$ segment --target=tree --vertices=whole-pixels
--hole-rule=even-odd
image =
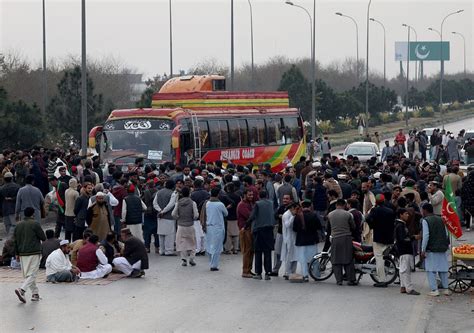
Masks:
[[[57,86],[58,94],[53,97],[47,109],[48,121],[56,126],[51,128],[54,135],[58,137],[66,134],[71,135],[77,142],[80,138],[81,132],[81,68],[77,66],[70,70],[66,70],[63,77]],[[103,104],[103,98],[101,94],[97,95],[94,94],[94,85],[91,78],[87,77],[87,94],[88,130],[94,126],[101,123],[106,119],[107,115],[104,111]]]
[[[310,85],[303,75],[299,68],[294,65],[293,64],[288,71],[284,72],[281,78],[279,87],[278,88],[279,91],[287,91],[289,95],[290,107],[294,107],[299,108],[302,115],[305,120],[311,119],[311,89]]]
[[[335,121],[339,118],[340,114],[340,106],[338,97],[332,88],[325,83],[325,82],[321,80],[317,80],[316,83],[317,105],[318,115],[318,120],[328,120]]]
[[[36,105],[30,106],[20,100],[17,102],[10,103],[7,99],[7,93],[3,87],[0,87],[0,116],[2,120],[0,123],[0,131],[2,134],[0,137],[0,146],[18,149],[26,147],[30,147],[43,141],[43,119],[40,110]]]
[[[141,100],[136,103],[136,107],[141,108],[151,108],[152,106],[152,97],[154,93],[158,92],[167,80],[168,79],[166,75],[160,76],[161,75],[157,75],[152,78],[153,79],[148,79],[145,83],[147,87],[143,93],[141,95],[140,99]]]

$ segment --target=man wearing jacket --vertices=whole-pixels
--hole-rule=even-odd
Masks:
[[[25,279],[21,287],[15,290],[15,293],[22,303],[26,303],[26,299],[25,294],[27,289],[31,289],[32,295],[31,301],[39,301],[40,299],[37,286],[36,285],[36,278],[39,268],[41,253],[41,241],[45,241],[46,237],[39,223],[36,223],[33,218],[35,211],[31,206],[24,209],[24,220],[17,225],[14,231],[14,241],[15,253],[21,264],[21,268],[24,279]]]
[[[75,226],[73,236],[73,241],[82,239],[84,231],[86,230],[87,211],[88,207],[89,199],[92,194],[93,186],[91,183],[85,182],[81,190],[79,198],[75,201],[74,214],[76,217],[75,222]]]
[[[413,252],[412,241],[419,238],[419,236],[411,236],[406,224],[410,218],[410,213],[405,208],[400,208],[397,212],[398,218],[395,223],[395,237],[397,250],[399,255],[400,267],[399,266],[401,292],[410,295],[420,295],[420,293],[414,290],[411,280],[411,271],[414,267],[413,263]]]
[[[389,245],[393,244],[394,238],[394,230],[395,214],[392,209],[385,206],[385,198],[383,194],[378,194],[376,197],[376,207],[371,210],[366,220],[369,226],[373,231],[373,248],[376,261],[377,274],[379,282],[374,284],[374,287],[387,287],[386,280],[383,253]]]

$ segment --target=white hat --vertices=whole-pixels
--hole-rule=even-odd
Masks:
[[[60,242],[60,246],[68,245],[69,244],[69,240],[61,240]]]
[[[233,176],[232,177],[232,181],[239,181],[239,177],[235,175]]]
[[[288,167],[292,167],[294,165],[290,162],[286,165]]]
[[[379,179],[381,175],[381,172],[377,172],[373,174],[373,175],[375,179]]]
[[[315,168],[322,166],[320,165],[322,164],[318,161],[316,161],[312,163],[312,167]]]
[[[204,177],[203,177],[199,175],[194,178],[197,180],[199,180],[204,181]]]
[[[102,192],[100,191],[96,193],[96,197],[103,197],[106,195]]]

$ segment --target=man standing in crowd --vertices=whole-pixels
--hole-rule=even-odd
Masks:
[[[91,183],[85,182],[82,187],[80,191],[80,195],[75,202],[74,211],[74,215],[76,216],[75,221],[75,226],[73,236],[73,241],[80,240],[83,236],[84,230],[86,230],[87,217],[88,209],[88,205],[90,197],[92,194],[93,187]]]
[[[88,226],[92,229],[93,233],[98,236],[100,241],[106,238],[107,233],[111,230],[111,226],[113,222],[113,217],[109,208],[108,204],[105,199],[105,194],[102,192],[98,192],[96,195],[96,200],[88,210],[87,213],[87,222]]]
[[[255,274],[254,278],[260,280],[262,279],[262,263],[265,270],[265,280],[271,280],[270,275],[272,271],[271,257],[271,253],[274,244],[273,233],[275,222],[274,217],[273,202],[268,199],[268,195],[266,191],[262,190],[259,194],[260,200],[255,205],[247,222],[247,228],[251,223],[252,236],[253,236],[255,259]]]
[[[17,196],[20,186],[13,181],[13,174],[10,172],[6,172],[3,177],[4,177],[4,185],[0,187],[0,205],[2,209],[3,221],[5,226],[6,236],[8,238],[10,234],[10,231],[13,231],[15,224],[15,211]]]
[[[33,216],[35,213],[35,209],[31,207],[27,207],[23,210],[24,220],[17,225],[14,231],[14,242],[15,252],[20,263],[24,281],[21,287],[15,290],[16,295],[22,303],[26,303],[26,299],[25,294],[27,289],[31,289],[32,294],[31,301],[39,301],[40,298],[36,284],[36,276],[39,269],[41,254],[41,241],[45,241],[46,237],[39,223],[37,223],[33,220]]]
[[[220,192],[219,188],[216,187],[211,189],[211,198],[204,204],[202,208],[205,212],[202,217],[205,223],[206,235],[207,236],[206,243],[206,251],[209,255],[210,265],[210,271],[219,271],[220,255],[223,249],[223,244],[225,237],[225,231],[224,218],[228,216],[228,212],[224,205],[218,198]]]
[[[423,214],[422,225],[423,233],[422,240],[421,257],[424,258],[425,267],[431,291],[428,295],[433,296],[439,296],[438,283],[436,277],[437,273],[440,279],[444,294],[448,296],[452,293],[448,290],[448,270],[449,266],[448,262],[447,251],[449,247],[449,241],[446,229],[441,217],[433,214],[433,206],[430,204],[424,204],[422,208],[422,216]]]
[[[409,212],[406,209],[402,208],[397,211],[398,219],[396,220],[395,231],[395,237],[398,254],[400,258],[400,266],[399,270],[400,276],[400,292],[410,295],[419,295],[421,294],[414,289],[411,279],[411,272],[414,267],[413,251],[412,242],[420,237],[416,236],[410,236],[410,234],[406,224],[410,218]]]
[[[174,248],[176,229],[176,224],[172,217],[172,211],[176,202],[176,198],[173,189],[175,185],[175,181],[169,180],[165,184],[165,188],[160,189],[156,194],[153,203],[153,205],[158,214],[158,227],[157,231],[159,238],[160,254],[167,256],[175,256]]]
[[[34,176],[30,174],[26,178],[26,184],[24,187],[20,188],[17,194],[16,207],[17,220],[22,213],[24,216],[24,212],[27,207],[30,207],[34,209],[34,218],[36,222],[40,223],[44,210],[44,198],[41,192],[38,188],[33,186]]]
[[[237,207],[237,220],[238,226],[240,230],[239,234],[240,238],[240,251],[241,249],[243,263],[242,264],[242,278],[252,278],[252,268],[254,252],[253,251],[253,240],[251,227],[247,226],[247,222],[251,214],[254,205],[253,202],[253,192],[249,189],[245,189],[243,195],[243,199],[239,203]]]
[[[328,214],[327,232],[326,241],[323,251],[326,253],[331,245],[331,261],[337,285],[343,285],[343,268],[348,280],[348,285],[352,286],[357,285],[353,256],[352,233],[355,227],[352,214],[345,210],[346,206],[346,203],[344,199],[338,199],[336,203],[336,209]],[[332,235],[332,241],[329,239]]]
[[[135,193],[135,187],[132,183],[128,188],[128,194],[125,198],[122,203],[122,220],[130,230],[138,239],[143,240],[143,212],[146,212],[147,207],[144,203]]]
[[[368,224],[373,231],[373,248],[376,261],[377,274],[379,282],[375,283],[373,287],[387,287],[386,280],[384,258],[384,252],[389,245],[393,244],[394,240],[394,230],[395,214],[392,209],[385,206],[385,198],[383,194],[378,194],[376,197],[376,207],[372,209],[370,213],[366,219]]]

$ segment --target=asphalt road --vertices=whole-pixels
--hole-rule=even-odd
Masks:
[[[260,331],[296,332],[313,331],[346,332],[351,330],[374,332],[423,332],[474,331],[472,293],[434,298],[425,295],[429,291],[424,271],[415,272],[413,278],[416,289],[423,293],[420,297],[399,294],[399,286],[393,285],[385,289],[372,288],[372,279],[365,274],[359,286],[337,286],[333,277],[324,282],[291,283],[280,277],[267,281],[240,278],[241,255],[223,255],[220,272],[209,272],[207,257],[197,257],[197,267],[181,267],[179,257],[161,257],[151,253],[151,267],[142,279],[123,279],[104,286],[90,286],[67,284],[39,284],[42,300],[38,303],[20,304],[14,293],[17,284],[0,283],[0,293],[3,306],[0,312],[1,332],[113,332],[238,332]],[[474,242],[474,231],[462,237],[462,242]]]

